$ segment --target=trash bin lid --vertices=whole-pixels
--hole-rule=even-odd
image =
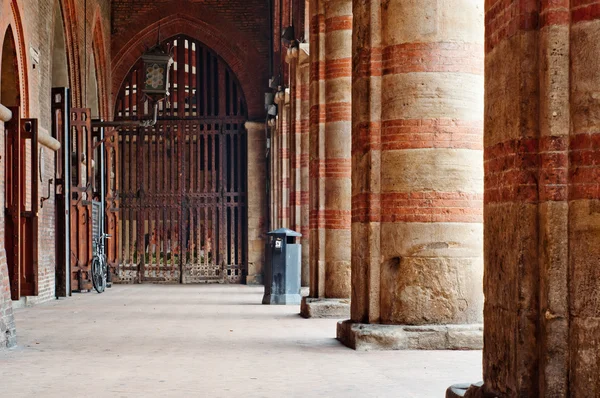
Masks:
[[[281,235],[293,237],[302,237],[302,234],[292,230],[285,228],[281,228],[276,230],[268,232],[268,235]]]

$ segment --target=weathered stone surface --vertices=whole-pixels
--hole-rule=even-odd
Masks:
[[[352,199],[352,321],[373,325],[343,332],[344,326],[338,329],[349,346],[399,349],[437,347],[481,348],[481,332],[472,340],[469,332],[456,334],[445,330],[446,325],[468,325],[481,323],[483,310],[482,278],[483,262],[483,166],[483,7],[475,1],[435,1],[419,2],[400,0],[380,1],[354,2],[353,96]],[[409,325],[421,325],[426,329],[411,329]],[[358,345],[356,336],[362,336]]]
[[[321,299],[317,298],[303,297],[300,315],[305,318],[322,318],[345,319],[350,317],[350,299]]]
[[[417,326],[370,324],[360,324],[349,321],[343,321],[337,323],[337,339],[350,348],[361,351],[384,350],[464,350],[483,349],[483,325],[439,325]]]
[[[447,389],[446,394],[446,398],[460,398],[464,397],[469,398],[483,398],[484,396],[481,387],[483,385],[483,381],[475,384],[466,383],[458,384],[453,385]]]
[[[351,236],[351,166],[352,132],[351,102],[352,88],[352,0],[312,0],[309,9],[311,17],[310,53],[311,63],[310,86],[310,104],[309,163],[310,185],[309,199],[310,205],[310,298],[349,299],[351,292],[351,248],[349,244]]]
[[[264,209],[266,204],[265,183],[266,169],[264,161],[265,153],[265,127],[264,123],[247,122],[245,126],[248,132],[248,221],[248,270],[246,278],[246,284],[253,285],[259,285],[263,283],[263,267],[265,260],[265,251],[264,253],[266,227]]]

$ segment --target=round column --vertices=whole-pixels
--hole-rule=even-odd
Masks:
[[[351,252],[350,248],[351,230],[351,96],[352,62],[352,0],[321,0],[311,2],[311,69],[310,84],[311,88],[310,109],[310,209],[311,243],[310,248],[311,288],[309,306],[303,305],[302,314],[306,316],[333,317],[347,316],[349,312],[349,300],[351,292]]]
[[[426,0],[422,1],[390,0],[384,6],[378,1],[355,1],[355,50],[353,180],[353,296],[352,321],[383,325],[398,325],[407,333],[399,334],[392,328],[384,328],[364,340],[365,331],[356,331],[350,323],[338,329],[338,335],[345,343],[357,348],[369,346],[381,332],[386,337],[377,344],[380,348],[411,349],[456,348],[480,348],[482,344],[481,324],[482,320],[483,222],[483,5],[474,0]],[[427,339],[406,337],[422,335],[422,325],[432,325]],[[454,333],[457,341],[446,337]],[[469,325],[456,328],[448,325]]]

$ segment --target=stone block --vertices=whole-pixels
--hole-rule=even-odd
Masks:
[[[350,317],[350,299],[321,299],[317,298],[303,297],[300,315],[305,318],[323,318],[346,319]]]
[[[391,350],[481,350],[483,346],[483,325],[431,325],[423,326],[368,324],[361,324],[350,321],[342,321],[337,324],[337,339],[345,345],[358,351]]]
[[[446,398],[463,398],[461,397],[470,398],[484,398],[483,389],[482,390],[483,381],[475,384],[466,383],[456,384],[449,387],[446,392]]]

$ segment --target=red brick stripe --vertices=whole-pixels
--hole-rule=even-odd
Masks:
[[[327,32],[345,30],[352,30],[352,15],[348,16],[338,16],[326,19],[325,22],[325,31]]]
[[[541,139],[527,138],[512,140],[497,144],[484,150],[485,192],[485,203],[517,202],[526,203],[533,203],[549,201],[562,201],[567,200],[568,191],[567,187],[568,181],[568,137],[545,137]]]
[[[351,159],[335,158],[330,159],[324,159],[322,160],[316,159],[311,162],[310,177],[323,178],[351,178]]]
[[[311,107],[310,116],[311,125],[330,122],[351,121],[352,113],[351,103],[330,103],[325,105],[316,105]]]
[[[381,149],[381,123],[377,122],[362,122],[354,126],[352,137],[352,155],[359,155],[364,154],[370,151],[377,151]]]
[[[317,35],[320,33],[324,33],[325,31],[325,19],[323,14],[318,14],[312,16],[310,24],[310,33],[313,35]]]
[[[312,62],[310,66],[310,81],[313,82],[323,80],[325,79],[326,68],[326,64],[323,62]]]
[[[485,27],[485,34],[486,40],[485,49],[486,53],[490,52],[494,48],[501,42],[513,36],[520,31],[529,31],[538,29],[539,25],[539,5],[538,0],[522,0],[518,1],[492,0],[486,2]]]
[[[328,210],[312,210],[310,213],[310,224],[312,229],[319,228],[338,230],[351,229],[351,211],[347,210],[336,210],[330,209]]]
[[[369,193],[360,193],[352,196],[352,223],[360,223],[379,222],[381,218],[381,202],[379,194]]]
[[[302,168],[308,167],[309,159],[309,155],[307,154],[302,154],[300,158],[300,164]]]
[[[568,25],[570,21],[570,15],[569,11],[565,9],[566,10],[550,10],[543,12],[540,16],[540,27],[555,26]]]
[[[402,119],[384,121],[381,134],[381,150],[393,150],[427,148],[455,148],[479,150],[483,150],[483,121],[459,121],[452,119]]]
[[[482,75],[484,66],[484,50],[483,45],[479,44],[467,43],[433,42],[435,43],[405,43],[391,46],[384,48],[382,59],[383,75],[416,72],[455,72],[470,73]]]
[[[570,141],[569,166],[569,184],[570,182],[569,197],[570,200],[593,199],[600,199],[600,133],[583,133],[572,136]]]
[[[316,125],[320,123],[324,123],[325,119],[324,114],[323,116],[324,111],[321,110],[322,106],[317,104],[318,105],[314,105],[310,108],[309,119],[309,126],[312,125]]]
[[[483,195],[479,194],[456,193],[452,192],[412,192],[408,193],[363,194],[355,195],[352,202],[353,214],[353,222],[455,222],[478,223],[483,221]]]
[[[302,225],[304,226],[301,226],[301,232],[303,236],[303,239],[308,239],[310,235],[310,227],[306,225]]]
[[[354,60],[354,70],[353,79],[356,80],[364,78],[374,77],[382,75],[382,52],[381,48],[363,48],[358,50],[358,54],[355,55]]]
[[[541,0],[540,27],[563,25],[568,25],[570,21],[570,14],[569,9],[571,0]]]
[[[282,159],[288,159],[289,157],[289,152],[288,148],[279,148],[278,152],[279,154],[279,158]]]
[[[325,72],[324,79],[332,79],[344,77],[352,77],[352,58],[343,58],[341,59],[330,60],[326,61]]]
[[[301,205],[308,205],[309,203],[309,192],[307,191],[301,191],[300,193],[301,197],[300,202]]]
[[[600,1],[594,0],[572,0],[572,16],[571,14],[572,23],[577,23],[585,21],[589,21],[597,19],[600,19]]]
[[[351,103],[328,103],[325,108],[326,116],[325,122],[351,121],[352,115],[352,110]],[[321,114],[321,119],[323,116]]]
[[[324,166],[323,162],[318,159],[314,159],[310,161],[309,168],[309,176],[311,179],[321,177],[324,172],[323,170]]]
[[[478,223],[483,221],[483,195],[479,194],[451,193],[447,192],[415,192],[411,193],[387,193],[381,195],[381,222],[455,222]]]

